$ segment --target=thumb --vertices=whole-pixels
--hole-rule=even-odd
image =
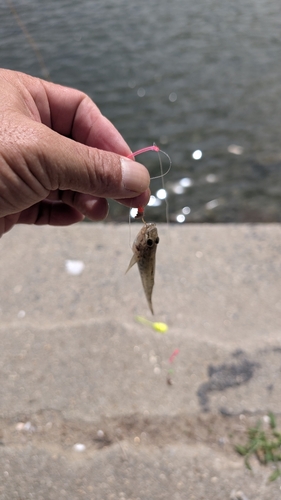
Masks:
[[[147,190],[150,182],[149,172],[143,165],[120,155],[81,144],[58,134],[42,124],[36,124],[40,130],[40,139],[37,143],[38,150],[36,155],[40,162],[41,182],[47,190],[71,190],[100,197],[117,199],[134,198]]]

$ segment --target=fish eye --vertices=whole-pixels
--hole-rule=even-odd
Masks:
[[[159,237],[157,236],[156,240],[155,238],[155,243],[158,244],[159,242]]]
[[[153,244],[153,240],[150,238],[148,238],[147,240],[147,244],[150,248]]]

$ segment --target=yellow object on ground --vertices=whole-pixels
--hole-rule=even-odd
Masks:
[[[152,327],[152,328],[160,333],[166,333],[168,330],[168,325],[162,322],[153,322],[141,316],[136,316],[136,319],[139,323]]]

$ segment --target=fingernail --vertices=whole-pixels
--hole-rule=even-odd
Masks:
[[[144,192],[149,186],[150,182],[150,177],[148,172],[146,168],[141,164],[124,157],[121,157],[122,178],[122,182],[125,189],[133,192],[140,193]]]

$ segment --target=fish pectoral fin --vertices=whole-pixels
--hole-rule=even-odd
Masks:
[[[133,255],[130,262],[128,267],[125,273],[126,274],[134,264],[136,264],[138,260],[136,255],[134,253]]]

